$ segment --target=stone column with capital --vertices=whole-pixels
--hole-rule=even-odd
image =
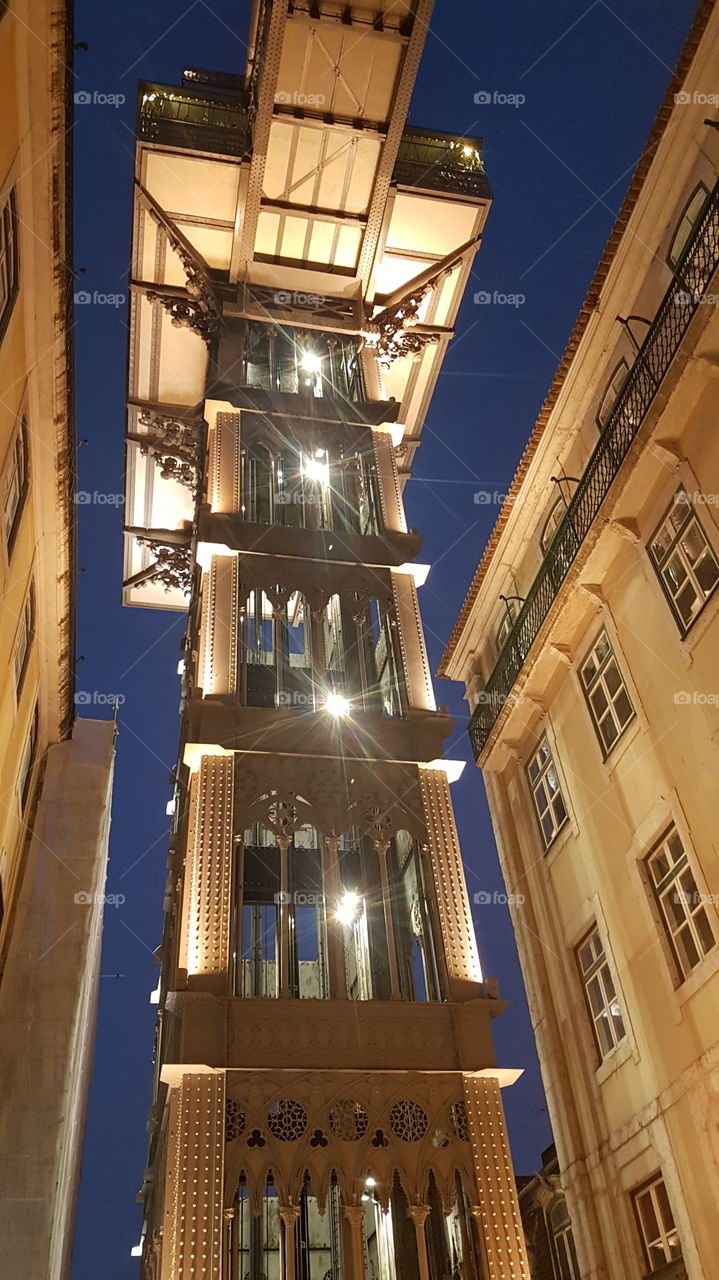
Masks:
[[[430,1280],[430,1274],[425,1229],[425,1221],[431,1209],[428,1205],[420,1203],[407,1206],[407,1214],[413,1223],[415,1228],[419,1273],[419,1280]]]
[[[496,1076],[464,1075],[464,1082],[467,1116],[472,1150],[478,1201],[472,1212],[481,1234],[488,1280],[530,1280],[530,1273],[508,1140],[499,1082]]]
[[[351,1257],[350,1280],[364,1280],[365,1274],[364,1229],[364,1219],[365,1213],[363,1205],[343,1205],[343,1214],[350,1226],[352,1246]]]
[[[301,1211],[298,1205],[291,1204],[279,1206],[279,1215],[283,1225],[282,1243],[283,1247],[283,1266],[282,1270],[283,1280],[295,1280],[296,1272],[295,1228]]]

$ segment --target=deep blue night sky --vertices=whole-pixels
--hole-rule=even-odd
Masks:
[[[408,521],[426,535],[421,559],[434,567],[420,595],[432,664],[435,670],[498,508],[473,502],[475,491],[505,491],[561,354],[692,20],[696,0],[594,0],[513,1],[438,0],[412,105],[410,123],[485,138],[485,158],[495,203],[431,409],[406,498]],[[179,680],[176,674],[185,615],[121,608],[120,599],[124,405],[127,347],[126,306],[97,301],[76,308],[78,411],[80,490],[103,498],[80,507],[78,691],[122,695],[108,889],[126,900],[107,910],[96,1062],[80,1201],[73,1280],[134,1280],[140,1269],[129,1250],[139,1239],[141,1215],[135,1200],[144,1173],[154,1014],[147,997],[159,974],[151,952],[160,942],[169,820],[165,816],[178,733]],[[76,268],[86,268],[76,287],[93,295],[127,295],[136,80],[178,83],[185,64],[242,72],[250,1],[76,0],[76,39],[90,45],[76,54],[76,92],[125,96],[125,103],[79,102],[76,111]],[[516,1171],[532,1172],[550,1135],[508,911],[495,905],[474,908],[484,972],[497,977],[510,1008],[494,1027],[501,1064],[525,1067],[525,1075],[505,1096]],[[480,775],[470,766],[453,791],[471,893],[502,888]],[[458,717],[447,755],[468,757],[465,708],[459,687],[439,680],[437,695]],[[520,306],[474,304],[475,290],[525,295]],[[474,104],[475,93],[525,95],[524,104]],[[98,701],[81,714],[107,716],[111,708]]]

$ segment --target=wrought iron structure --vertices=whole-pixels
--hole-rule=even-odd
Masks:
[[[491,193],[481,156],[482,140],[478,139],[408,128],[403,135],[393,173],[393,183],[430,190],[436,190],[451,194],[468,194],[473,196],[490,198]]]
[[[511,699],[512,689],[567,574],[639,430],[719,264],[719,186],[717,182],[682,257],[594,451],[572,497],[523,604],[516,617],[470,722],[469,734],[475,756],[478,760],[505,703]]]

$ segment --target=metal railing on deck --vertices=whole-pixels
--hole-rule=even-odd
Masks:
[[[477,760],[506,701],[577,552],[591,528],[608,491],[642,423],[719,263],[719,186],[718,182],[676,268],[676,273],[662,301],[597,444],[508,636],[470,721],[469,736]]]
[[[142,83],[140,87],[138,123],[138,136],[147,141],[188,149],[241,157],[247,154],[251,144],[247,112],[241,104],[222,97],[213,98],[210,91]]]
[[[481,140],[408,128],[403,135],[393,173],[393,182],[428,190],[436,190],[451,194],[464,194],[476,197],[489,198],[490,192],[481,155]]]

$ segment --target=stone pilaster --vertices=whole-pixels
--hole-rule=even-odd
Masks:
[[[164,1211],[161,1280],[221,1280],[223,1243],[223,1180],[225,1104],[225,1082],[223,1073],[186,1074],[170,1096],[165,1210]]]
[[[507,1135],[499,1082],[496,1077],[464,1075],[464,1084],[467,1114],[479,1204],[472,1210],[483,1238],[484,1252],[488,1273],[487,1280],[531,1280]]]

